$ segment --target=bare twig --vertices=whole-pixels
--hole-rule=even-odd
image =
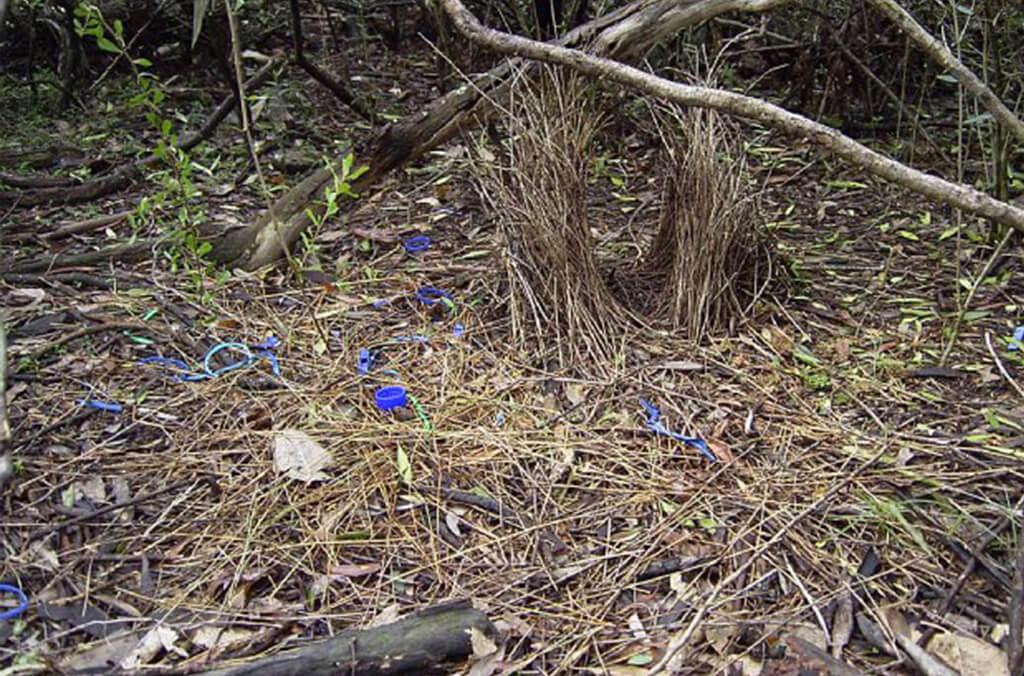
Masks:
[[[1009,373],[1006,369],[994,348],[990,332],[986,332],[985,342],[989,352],[1000,373],[1003,377],[1016,391],[1024,400],[1024,390]]]
[[[5,318],[0,317],[0,492],[2,492],[7,482],[13,474],[13,465],[8,447],[11,439],[11,429],[6,404],[7,349],[6,329]]]
[[[206,483],[210,491],[217,495],[220,490],[215,477],[211,475],[193,477],[176,482],[155,491],[103,507],[77,517],[49,526],[41,528],[31,533],[27,538],[27,542],[31,542],[69,527],[83,523],[105,514],[151,500],[162,495],[193,485],[198,481]]]
[[[505,55],[524,57],[566,66],[595,77],[614,82],[681,105],[707,107],[761,122],[796,136],[806,137],[819,146],[879,177],[888,180],[925,196],[1024,232],[1024,209],[996,199],[968,185],[959,185],[914,169],[870,149],[836,130],[759,99],[721,90],[676,83],[610,59],[594,56],[582,51],[539,42],[489,29],[481,24],[459,0],[440,0],[458,29],[472,41]]]

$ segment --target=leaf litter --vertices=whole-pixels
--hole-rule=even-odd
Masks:
[[[788,184],[797,209],[780,202],[779,241],[804,262],[793,288],[748,327],[698,346],[661,334],[618,373],[593,379],[541,369],[546,355],[513,351],[500,310],[502,282],[476,253],[491,245],[485,230],[470,238],[456,183],[442,206],[454,212],[438,220],[432,198],[414,203],[415,223],[432,223],[435,248],[409,261],[371,208],[356,215],[367,251],[348,234],[323,242],[343,265],[303,286],[280,274],[234,276],[201,303],[159,270],[139,270],[155,283],[123,293],[10,292],[14,358],[19,360],[74,329],[74,312],[92,324],[157,314],[145,323],[180,354],[202,354],[217,342],[280,335],[283,379],[245,370],[203,383],[171,384],[134,365],[154,349],[114,330],[80,337],[51,354],[8,391],[21,474],[9,495],[16,516],[5,516],[1,575],[18,582],[34,602],[21,635],[4,639],[0,650],[31,649],[70,669],[100,664],[186,668],[210,653],[254,656],[276,648],[246,637],[264,629],[316,639],[345,628],[391,621],[410,610],[456,596],[476,599],[502,628],[503,642],[475,659],[476,673],[582,671],[639,675],[665,659],[683,670],[782,673],[787,664],[827,668],[829,658],[865,671],[882,667],[894,630],[907,641],[929,625],[943,628],[920,651],[963,673],[1004,673],[1006,651],[1007,601],[1019,528],[983,540],[1022,503],[1020,429],[990,422],[1016,407],[1014,394],[985,348],[984,335],[1006,336],[1024,289],[1012,278],[980,296],[946,366],[936,366],[942,332],[937,319],[910,318],[886,298],[934,298],[941,281],[957,279],[954,239],[941,240],[942,219],[913,228],[916,239],[876,229],[867,217],[913,209],[913,197],[891,207],[869,188],[851,191],[829,215],[838,243],[822,242],[812,185]],[[675,428],[704,437],[721,462],[712,464],[672,439],[645,434],[638,399],[655,395]],[[398,378],[429,412],[432,428],[375,410],[372,389]],[[45,618],[41,603],[119,622],[131,618],[133,630],[81,649],[87,631],[58,611]],[[434,336],[432,353],[415,344],[387,344],[382,374],[361,378],[353,368],[359,350],[411,332]],[[456,300],[456,310],[431,314],[406,299],[425,283],[444,287]],[[126,405],[120,422],[76,406],[98,387]],[[878,246],[900,246],[902,269],[879,276]],[[125,504],[31,541],[36,529]],[[135,500],[191,476],[197,481],[154,501]],[[44,313],[54,316],[49,325],[17,333]],[[448,340],[457,320],[472,340]],[[410,174],[407,194],[431,190]],[[965,632],[955,615],[973,618],[977,633]],[[214,477],[219,491],[208,491],[200,478]],[[1012,375],[1020,364],[1000,351]],[[368,303],[390,298],[386,310]]]

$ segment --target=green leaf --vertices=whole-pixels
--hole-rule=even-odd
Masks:
[[[133,64],[141,68],[149,68],[153,65],[150,60],[143,57],[133,59]]]
[[[120,53],[121,51],[117,45],[107,38],[102,36],[97,36],[96,38],[97,46],[102,50],[111,53]]]
[[[411,484],[412,480],[412,469],[410,461],[404,449],[399,444],[396,454],[396,461],[399,477],[404,484]]]
[[[369,171],[369,165],[360,165],[349,174],[348,179],[353,182],[364,174]]]
[[[119,19],[115,19],[113,23],[114,33],[117,38],[122,38],[124,33],[123,32],[123,22]]]
[[[628,664],[632,666],[644,666],[653,662],[653,657],[647,653],[639,653],[632,656],[628,660]]]
[[[960,226],[952,226],[945,229],[939,236],[938,241],[943,241],[957,234],[960,230]]]
[[[793,351],[793,356],[799,361],[812,366],[819,366],[821,363],[819,359],[815,356],[806,348],[801,345],[796,345]]]
[[[906,230],[898,230],[896,234],[901,237],[908,240],[913,241],[919,241],[919,237],[914,233],[910,231]]]
[[[348,177],[354,163],[354,154],[350,151],[342,160],[342,174],[344,177]]]
[[[826,186],[841,189],[862,189],[867,187],[867,185],[863,183],[855,181],[839,180],[828,180],[824,182]]]

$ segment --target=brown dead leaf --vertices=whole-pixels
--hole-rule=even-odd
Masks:
[[[390,229],[376,228],[368,228],[354,227],[349,229],[350,233],[357,237],[379,243],[392,243],[398,240],[396,233]]]
[[[853,605],[851,592],[847,587],[840,595],[838,599],[831,629],[831,654],[835,658],[840,660],[843,650],[852,636],[853,624]]]
[[[726,464],[730,464],[736,462],[736,459],[729,446],[725,443],[719,440],[711,438],[707,438],[705,441],[715,456],[719,458],[720,461]]]
[[[979,639],[962,634],[941,633],[934,636],[927,646],[928,650],[941,659],[962,676],[1010,676],[1006,653],[997,647]]]

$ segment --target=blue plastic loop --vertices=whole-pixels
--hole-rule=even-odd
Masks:
[[[444,299],[450,302],[454,302],[452,296],[447,292],[441,289],[429,286],[424,286],[419,288],[416,293],[416,298],[422,303],[429,305],[433,305]]]
[[[640,403],[647,415],[646,428],[656,434],[672,438],[696,449],[703,456],[711,462],[718,462],[718,459],[704,440],[696,437],[689,437],[667,429],[660,420],[660,412],[658,408],[647,400],[641,398]]]
[[[422,235],[411,237],[405,240],[403,244],[404,249],[409,253],[417,253],[428,249],[431,245],[431,239],[429,236]]]
[[[254,356],[247,345],[240,343],[220,343],[209,350],[206,354],[203,361],[203,366],[206,373],[209,377],[217,377],[229,372],[252,364],[255,360]],[[226,350],[233,350],[241,352],[243,356],[239,359],[215,370],[211,367],[213,357],[219,353]]]
[[[217,377],[234,370],[250,366],[260,359],[267,359],[275,376],[281,377],[280,363],[272,350],[276,349],[282,342],[271,334],[263,342],[251,345],[234,342],[219,343],[206,352],[202,362],[202,371],[194,372],[183,360],[158,356],[152,356],[141,359],[139,364],[157,364],[178,372],[177,377],[182,382],[195,382]],[[212,368],[212,358],[225,349],[242,352],[242,358],[216,369]]]
[[[0,593],[13,594],[18,599],[18,605],[14,608],[0,613],[0,621],[16,618],[26,611],[29,605],[28,599],[25,593],[18,587],[13,585],[0,583]]]
[[[408,396],[405,388],[398,386],[387,386],[378,389],[375,393],[375,402],[380,410],[386,411],[407,405],[408,400]]]

